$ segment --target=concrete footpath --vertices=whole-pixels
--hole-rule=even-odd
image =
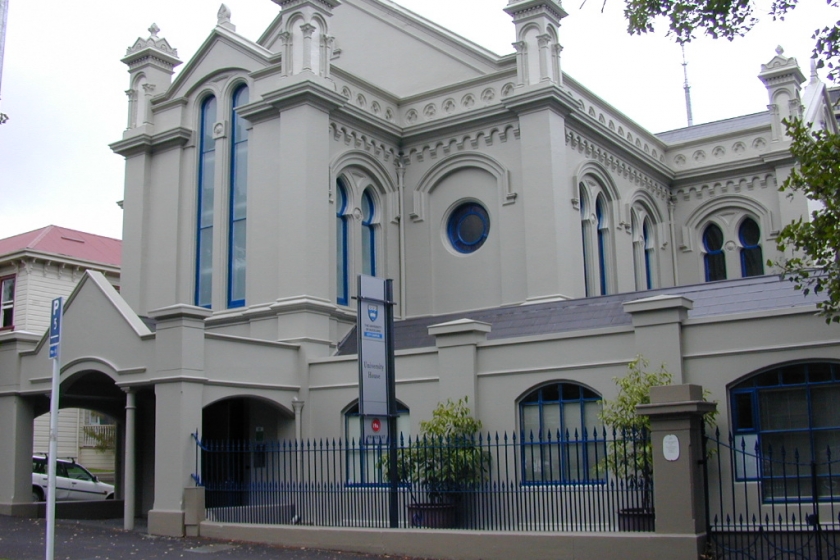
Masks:
[[[139,519],[136,531],[123,531],[121,520],[88,521],[56,520],[54,560],[154,560],[161,559],[212,560],[216,559],[239,560],[277,559],[282,560],[373,560],[380,559],[421,560],[400,556],[382,556],[319,550],[308,548],[290,548],[268,545],[214,540],[205,538],[175,538],[151,536],[147,534],[145,525]],[[46,520],[0,516],[0,560],[41,560],[45,559]]]

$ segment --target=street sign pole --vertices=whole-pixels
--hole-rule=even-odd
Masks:
[[[48,461],[48,475],[46,539],[46,560],[54,560],[55,538],[55,509],[56,487],[56,466],[59,396],[60,360],[60,349],[61,327],[63,311],[63,303],[62,298],[57,298],[52,301],[49,339],[50,349],[49,355],[53,362],[52,369],[52,379],[50,403],[50,423]]]
[[[361,419],[361,444],[381,443],[384,437],[388,443],[390,493],[389,516],[391,527],[398,528],[398,521],[397,418],[393,329],[393,280],[360,275],[357,282],[358,294],[357,332],[359,371],[359,411]],[[382,425],[377,417],[386,417],[387,434],[382,434]]]

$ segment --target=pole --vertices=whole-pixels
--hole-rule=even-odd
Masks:
[[[394,334],[394,317],[393,280],[388,279],[385,284],[386,314],[386,342],[388,382],[388,402],[389,480],[390,484],[389,501],[389,519],[391,528],[397,528],[399,524],[398,489],[399,484],[397,462],[398,458],[397,447],[397,414],[395,380]]]
[[[50,401],[50,425],[48,459],[48,474],[46,540],[46,547],[45,556],[46,560],[53,560],[55,544],[55,510],[56,488],[56,467],[59,397],[60,373],[60,340],[62,316],[63,312],[62,298],[57,298],[52,301],[51,311],[50,334],[50,357],[53,361],[52,370],[52,379]]]

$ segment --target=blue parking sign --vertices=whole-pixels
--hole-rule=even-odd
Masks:
[[[50,349],[49,357],[53,359],[57,357],[60,343],[61,327],[61,320],[63,312],[63,307],[62,298],[60,297],[52,300],[51,311],[49,339]]]

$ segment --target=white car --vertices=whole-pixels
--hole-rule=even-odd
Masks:
[[[100,481],[82,466],[72,461],[56,459],[56,500],[93,500],[114,499],[114,486]],[[46,501],[48,487],[48,461],[46,457],[40,457],[34,456],[33,461],[32,486],[32,501]]]

